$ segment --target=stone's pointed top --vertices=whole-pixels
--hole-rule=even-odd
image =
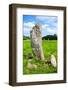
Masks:
[[[34,26],[38,29],[40,29],[40,26],[41,25],[37,24]]]
[[[40,24],[35,24],[35,27],[34,25],[32,29],[36,30],[40,30],[41,26]]]

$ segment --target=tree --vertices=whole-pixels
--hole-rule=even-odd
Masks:
[[[42,39],[45,40],[43,39],[48,40],[57,40],[57,35],[55,34],[53,35],[48,35],[43,37]]]

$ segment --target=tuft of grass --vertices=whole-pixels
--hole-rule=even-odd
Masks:
[[[34,56],[33,55],[32,51],[31,44],[30,40],[23,40],[23,72],[21,73],[26,74],[46,74],[53,73],[57,73],[57,66],[56,68],[51,65],[47,64],[45,64],[45,62],[40,60],[36,60]],[[45,58],[45,60],[50,60],[50,58],[51,54],[55,55],[55,56],[57,60],[57,40],[43,40],[42,43],[43,50]],[[34,68],[32,69],[27,68],[27,66],[29,62],[38,66],[37,67],[35,70]],[[31,58],[29,58],[29,55],[31,55]]]

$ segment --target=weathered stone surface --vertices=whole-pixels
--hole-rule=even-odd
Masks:
[[[32,29],[30,32],[31,42],[32,49],[33,51],[34,56],[35,54],[36,59],[40,60],[44,60],[44,56],[42,46],[42,37],[40,27],[37,23]]]

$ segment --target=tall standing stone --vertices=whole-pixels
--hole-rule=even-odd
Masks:
[[[37,23],[35,26],[33,26],[32,30],[30,32],[31,43],[33,54],[35,55],[36,59],[40,60],[44,60],[44,56],[42,46],[42,37],[40,27]]]

